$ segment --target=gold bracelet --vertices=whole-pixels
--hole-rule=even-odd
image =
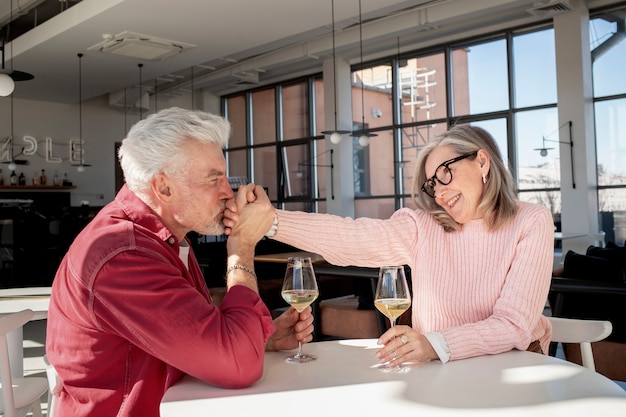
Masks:
[[[251,269],[243,265],[239,264],[235,264],[230,267],[226,270],[225,277],[227,277],[230,273],[236,269],[239,269],[244,271],[248,273],[254,277],[256,281],[257,280],[257,276],[255,272]]]

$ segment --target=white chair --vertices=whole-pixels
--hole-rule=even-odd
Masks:
[[[33,377],[21,378],[12,378],[11,373],[7,341],[7,333],[19,328],[29,321],[34,315],[32,310],[27,309],[20,312],[7,315],[0,317],[0,360],[1,392],[0,413],[5,417],[21,417],[26,415],[27,413],[32,412],[33,417],[42,417],[41,404],[41,398],[46,392],[48,388],[48,381],[44,378]]]
[[[60,378],[53,365],[49,361],[45,354],[43,358],[46,366],[46,371],[48,383],[48,402],[47,417],[54,417],[54,408],[56,400],[62,388],[62,383]]]
[[[552,325],[552,336],[551,341],[561,343],[578,343],[580,346],[582,362],[583,366],[595,371],[595,364],[592,351],[591,342],[596,342],[605,339],[612,331],[612,326],[611,322],[603,320],[571,319],[570,318],[548,317],[548,318]]]

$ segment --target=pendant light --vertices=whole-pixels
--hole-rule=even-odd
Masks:
[[[367,147],[369,145],[371,137],[376,137],[376,134],[368,133],[365,132],[365,121],[364,114],[365,116],[364,105],[364,89],[363,66],[363,46],[362,23],[362,17],[361,0],[359,0],[359,28],[360,50],[360,61],[361,95],[361,99],[362,121],[361,130],[353,132],[352,137],[358,137],[359,144],[363,147]]]
[[[327,130],[320,132],[326,135],[330,135],[330,139],[331,143],[336,144],[340,144],[343,134],[352,133],[349,131],[337,130],[337,103],[336,80],[337,76],[336,63],[336,55],[335,32],[334,2],[334,0],[331,0],[332,24],[332,45],[333,67],[333,86],[334,108],[334,130]]]
[[[5,53],[6,45],[4,35],[2,41],[2,65],[0,69],[0,96],[8,96],[13,93],[16,81],[24,81],[33,79],[34,76],[25,72],[13,70],[13,42],[11,46],[11,69],[5,69]],[[7,26],[9,34],[11,35],[11,29],[13,18],[13,3],[11,0],[10,5],[10,20],[8,26]]]
[[[79,110],[79,135],[80,157],[80,163],[77,167],[77,172],[84,172],[86,167],[92,166],[84,163],[83,139],[82,128],[82,60],[83,54],[81,53],[77,53],[78,61],[78,76]]]

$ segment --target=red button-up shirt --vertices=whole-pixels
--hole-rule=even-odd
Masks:
[[[190,252],[187,268],[179,256],[179,242],[152,211],[124,186],[112,202],[102,209],[77,237],[60,265],[53,284],[47,327],[46,353],[63,382],[63,389],[57,401],[56,415],[65,416],[158,416],[160,401],[166,389],[186,373],[218,386],[232,388],[246,387],[257,381],[262,375],[265,343],[274,329],[269,311],[256,293],[243,286],[232,286],[218,309],[210,303],[210,295],[195,256]]]

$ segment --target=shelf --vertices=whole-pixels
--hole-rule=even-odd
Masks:
[[[0,190],[62,190],[75,189],[77,186],[59,186],[47,185],[43,186],[39,185],[32,186],[32,185],[23,186],[19,186],[1,185]]]

